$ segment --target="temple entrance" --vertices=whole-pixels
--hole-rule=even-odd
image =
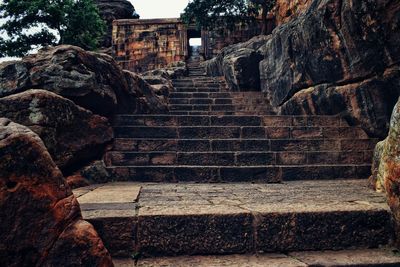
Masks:
[[[199,59],[203,57],[203,52],[202,54],[203,48],[201,32],[201,31],[193,29],[188,29],[187,32],[188,44],[189,42],[188,50],[188,54],[190,58],[195,57],[199,57]]]

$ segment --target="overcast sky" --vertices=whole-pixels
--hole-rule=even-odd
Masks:
[[[129,0],[134,6],[136,11],[140,16],[141,19],[158,18],[178,18],[188,4],[189,0]]]

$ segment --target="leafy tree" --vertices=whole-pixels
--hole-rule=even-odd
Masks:
[[[98,43],[104,34],[105,24],[100,17],[98,9],[92,0],[4,0],[0,2],[0,17],[4,22],[0,27],[0,31],[2,35],[0,39],[0,56],[21,56],[25,55],[34,48],[46,45],[69,44],[76,45],[91,50],[97,48]]]
[[[253,21],[259,14],[260,10],[262,10],[262,17],[263,25],[262,34],[266,34],[267,29],[266,25],[268,12],[272,9],[275,3],[275,0],[191,0],[185,9],[183,14],[181,14],[181,18],[186,24],[195,23],[197,27],[207,29],[223,27],[233,28],[238,22],[246,22]]]

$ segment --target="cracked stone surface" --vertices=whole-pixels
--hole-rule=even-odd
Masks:
[[[75,190],[84,218],[94,224],[112,254],[125,257],[138,253],[145,256],[163,256],[252,253],[266,252],[313,250],[338,250],[350,248],[371,248],[389,244],[393,231],[390,212],[383,195],[368,189],[364,180],[336,180],[334,181],[298,181],[276,184],[192,184],[188,183],[170,184],[140,183],[114,183]]]
[[[363,250],[329,251],[316,251],[291,253],[287,255],[283,254],[238,255],[206,256],[191,256],[169,257],[164,257],[144,259],[140,259],[136,261],[128,259],[114,259],[114,263],[115,267],[203,267],[309,267],[313,266],[336,267],[373,266],[399,266],[400,262],[400,257],[391,251],[384,249],[367,249]]]

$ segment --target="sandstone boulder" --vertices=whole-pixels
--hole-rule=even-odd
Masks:
[[[53,47],[48,47],[40,50],[37,54],[26,57],[19,61],[0,64],[0,97],[6,96],[28,90],[34,88],[39,88],[47,90],[69,99],[80,106],[89,110],[96,114],[106,116],[110,116],[115,113],[136,113],[136,101],[137,103],[136,95],[132,93],[140,85],[136,84],[128,84],[122,70],[113,59],[113,58],[107,55],[86,51],[78,47],[67,45]],[[147,107],[149,110],[153,107]]]
[[[264,58],[261,54],[254,50],[247,48],[243,48],[235,51],[236,52],[231,53],[224,57],[223,62],[223,70],[225,78],[230,89],[234,91],[260,91],[260,81],[259,62]]]
[[[264,59],[260,64],[261,84],[262,91],[266,92],[274,107],[282,106],[282,114],[344,114],[350,122],[361,124],[366,131],[373,136],[384,137],[386,133],[391,111],[398,95],[400,51],[397,41],[400,37],[400,5],[394,0],[375,1],[369,0],[342,1],[338,0],[314,0],[310,1],[296,1],[302,8],[294,18],[275,29],[271,37],[262,48]]]
[[[397,232],[398,236],[397,240],[400,246],[400,167],[400,98],[394,108],[390,123],[390,127],[389,134],[385,141],[378,144],[375,151],[376,157],[373,169],[372,181],[376,189],[382,191],[386,191],[389,206],[391,207],[397,226]]]
[[[341,85],[367,79],[378,73],[382,73],[390,66],[400,61],[400,51],[396,44],[400,36],[400,6],[396,0],[386,0],[378,2],[371,0],[342,1],[338,0],[315,0],[302,15],[275,29],[271,39],[266,43],[264,59],[260,66],[262,89],[269,94],[274,106],[281,105],[291,98],[296,92],[319,84],[326,83]]]
[[[99,10],[101,18],[104,20],[107,26],[107,30],[101,45],[104,47],[112,47],[112,22],[117,19],[130,19],[134,17],[135,10],[133,6],[130,1],[124,0],[94,0]]]
[[[91,163],[87,166],[80,170],[80,176],[84,178],[85,180],[89,180],[90,182],[98,184],[102,183],[106,183],[110,181],[111,177],[111,175],[108,171],[104,162],[104,161],[100,160],[99,161],[95,161]]]
[[[203,63],[206,73],[211,76],[224,76],[230,89],[234,91],[260,91],[260,77],[259,64],[263,57],[261,51],[262,48],[270,37],[261,35],[254,37],[247,42],[235,44],[224,48],[221,51],[216,57]]]
[[[382,74],[363,80],[342,85],[324,84],[318,85],[299,91],[282,105],[280,109],[280,114],[287,115],[297,114],[300,115],[332,115],[341,114],[351,125],[361,125],[366,132],[371,136],[383,138],[387,135],[387,130],[389,126],[389,120],[393,107],[400,92],[400,67],[393,67],[388,69]]]
[[[273,14],[275,15],[276,23],[276,25],[280,25],[288,22],[292,19],[299,16],[304,12],[306,11],[313,1],[314,0],[276,0],[276,2],[275,6],[273,10]]]
[[[136,106],[134,111],[137,113],[155,113],[153,112],[162,113],[168,111],[167,104],[165,99],[156,95],[155,90],[149,83],[144,80],[142,76],[132,72],[124,70],[123,72],[126,80],[130,89],[131,99],[130,103],[134,102]]]
[[[0,236],[0,257],[2,266],[113,266],[110,256],[98,235],[91,225],[82,220],[79,205],[56,165],[39,137],[26,127],[14,123],[7,119],[0,119]],[[71,265],[64,265],[69,261]]]
[[[24,92],[6,97],[0,98],[0,117],[6,117],[18,123],[28,127],[40,136],[57,165],[65,174],[69,174],[83,166],[87,163],[96,158],[101,159],[105,145],[113,139],[113,131],[107,119],[97,115],[76,105],[71,101],[48,91],[42,90],[29,90]]]

